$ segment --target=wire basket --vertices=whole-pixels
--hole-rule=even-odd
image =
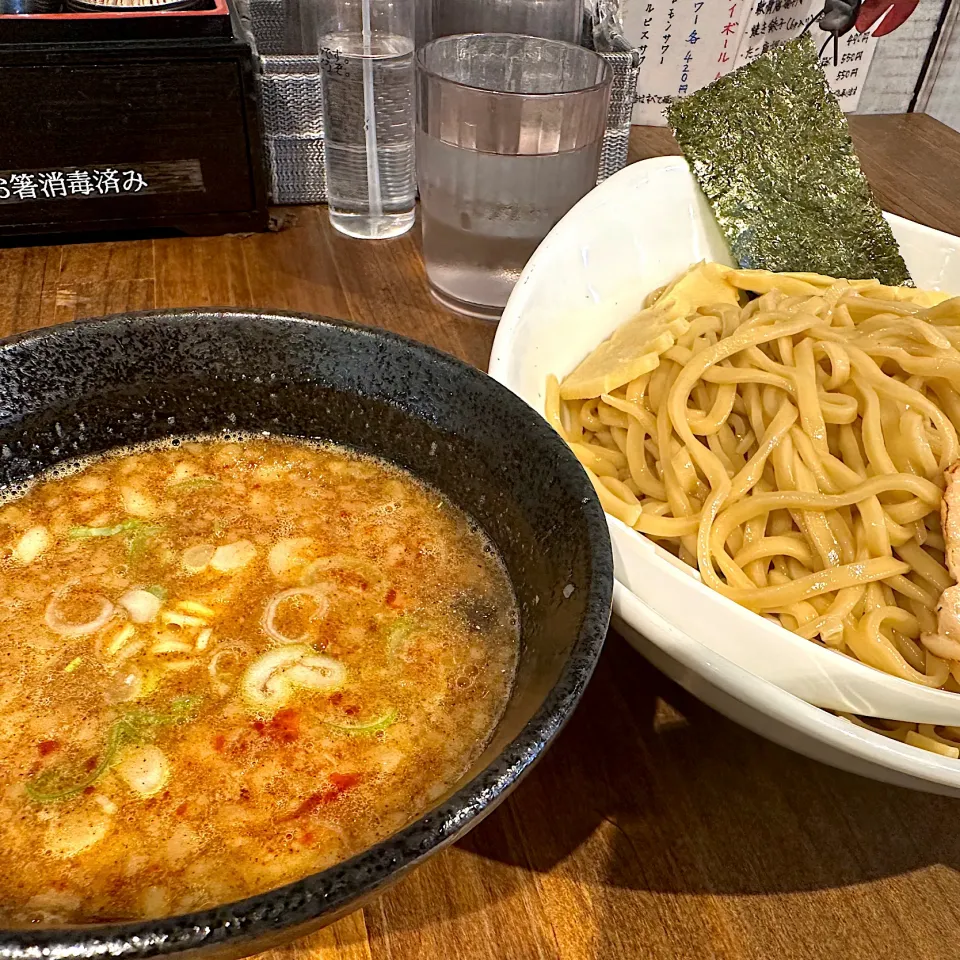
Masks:
[[[249,0],[249,24],[260,57],[260,97],[269,170],[271,200],[277,204],[321,203],[327,200],[324,166],[323,117],[318,58],[311,54],[290,54],[279,52],[289,47],[287,32],[290,22],[288,0]],[[608,120],[601,157],[598,181],[604,179],[626,166],[632,112],[640,65],[640,55],[620,36],[615,44],[617,52],[601,53],[611,66],[614,74]]]

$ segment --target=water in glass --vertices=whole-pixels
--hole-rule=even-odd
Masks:
[[[599,140],[572,151],[539,156],[531,155],[514,156],[479,152],[448,144],[421,131],[416,142],[420,157],[420,184],[424,258],[433,294],[456,311],[483,317],[498,317],[530,256],[544,237],[563,215],[595,185],[601,144]]]
[[[321,84],[324,109],[324,143],[327,184],[331,221],[338,230],[351,236],[373,239],[397,236],[412,227],[416,200],[414,133],[415,114],[413,80],[414,72],[414,45],[412,39],[401,36],[375,33],[366,40],[361,33],[320,37]],[[379,212],[371,207],[371,177],[377,177],[382,208]],[[371,141],[366,124],[375,122],[375,156],[368,160],[368,147]],[[372,98],[373,119],[366,116]]]

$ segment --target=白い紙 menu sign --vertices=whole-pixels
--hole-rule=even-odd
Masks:
[[[627,39],[640,51],[641,63],[634,123],[663,124],[665,106],[749,62],[776,45],[809,31],[821,52],[821,64],[844,112],[853,112],[857,107],[878,40],[904,22],[916,8],[919,0],[865,0],[861,3],[837,2],[842,30],[839,35],[823,30],[818,20],[824,9],[823,0],[623,0],[622,11]]]

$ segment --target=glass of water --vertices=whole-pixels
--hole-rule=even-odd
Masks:
[[[324,151],[329,212],[332,225],[342,233],[358,238],[379,239],[396,236],[409,230],[414,221],[416,192],[414,151],[415,135],[414,73],[415,0],[320,0],[317,11],[318,37],[324,122]]]
[[[557,221],[596,184],[612,80],[612,69],[599,55],[577,45],[534,37],[505,34],[476,34],[440,38],[418,51],[417,177],[420,190],[424,261],[433,296],[449,308],[475,317],[498,318],[529,257]]]
[[[521,34],[576,43],[580,43],[584,11],[584,0],[478,0],[419,0],[423,3],[432,2],[432,37],[437,38],[452,35],[472,33],[508,33]]]

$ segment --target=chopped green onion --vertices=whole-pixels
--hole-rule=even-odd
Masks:
[[[25,789],[29,798],[37,802],[54,802],[78,794],[94,783],[115,763],[122,748],[130,744],[136,744],[151,740],[156,730],[165,726],[182,724],[195,718],[201,698],[185,696],[171,700],[169,710],[164,713],[136,709],[128,711],[113,722],[108,731],[101,758],[92,771],[79,779],[75,779],[75,772],[56,768],[46,771],[26,784]]]
[[[60,785],[70,777],[57,769],[40,775],[26,784],[25,790],[29,798],[37,802],[52,802],[62,800],[81,792],[94,783],[105,773],[115,760],[119,747],[113,734],[114,727],[111,727],[103,755],[93,770],[84,778],[64,786]]]
[[[155,584],[145,588],[146,592],[150,593],[159,599],[161,603],[165,602],[168,596],[168,590],[160,584]]]
[[[396,709],[392,709],[386,713],[370,721],[362,723],[347,723],[328,721],[323,721],[326,725],[337,731],[351,736],[358,735],[371,735],[384,730],[393,725],[399,719]]]
[[[144,521],[133,518],[129,518],[113,526],[99,527],[78,526],[71,529],[69,535],[73,539],[82,539],[106,537],[111,537],[124,532],[134,530],[143,525]]]
[[[220,480],[213,477],[201,476],[187,479],[170,484],[169,488],[171,492],[180,491],[187,491],[221,484]]]
[[[68,673],[72,673],[82,662],[83,658],[79,656],[73,659],[64,669],[64,672]]]
[[[146,549],[149,539],[161,531],[161,527],[150,524],[143,520],[134,518],[128,518],[113,526],[99,527],[89,527],[83,526],[71,528],[69,536],[73,539],[86,539],[111,537],[121,534],[129,534],[128,549],[128,554],[131,561],[135,561],[141,558]]]
[[[394,656],[418,626],[417,620],[408,613],[402,613],[390,625],[387,630],[387,651],[389,655]]]
[[[142,523],[131,530],[128,546],[128,556],[131,562],[136,562],[141,559],[146,551],[149,542],[152,537],[161,531],[161,527],[148,524]]]

